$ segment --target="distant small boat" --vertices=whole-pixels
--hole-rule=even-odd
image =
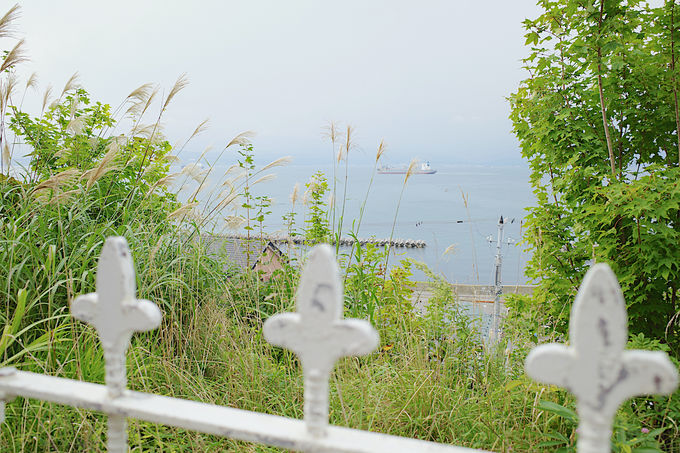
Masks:
[[[406,174],[408,170],[408,166],[393,166],[383,165],[378,168],[377,171],[380,174]],[[431,167],[429,161],[425,161],[427,162],[422,163],[419,168],[412,169],[412,174],[434,174],[438,171]]]

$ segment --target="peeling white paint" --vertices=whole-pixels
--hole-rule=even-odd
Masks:
[[[647,394],[671,394],[678,385],[678,372],[665,353],[633,350],[624,351],[627,341],[627,318],[623,296],[615,275],[607,264],[597,264],[589,270],[580,288],[571,312],[569,335],[571,345],[551,344],[536,347],[527,357],[526,370],[530,377],[538,381],[564,387],[577,397],[577,411],[580,419],[577,449],[579,453],[609,453],[613,419],[618,408],[624,401],[632,397]]]

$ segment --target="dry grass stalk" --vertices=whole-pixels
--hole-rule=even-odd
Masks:
[[[219,192],[219,193],[217,196],[218,199],[222,199],[226,197],[227,197],[235,192],[233,188],[229,188]]]
[[[334,121],[329,121],[327,126],[324,128],[324,132],[322,134],[323,138],[327,138],[333,143],[334,143],[342,138],[342,134],[338,128],[338,124]]]
[[[342,160],[347,158],[350,150],[354,148],[354,143],[352,139],[352,136],[354,132],[354,128],[349,125],[346,128],[345,139],[345,143],[340,148],[338,155],[338,163]]]
[[[65,148],[60,148],[54,152],[54,157],[55,157],[59,159],[67,158],[73,150]]]
[[[299,195],[300,184],[298,183],[296,183],[290,196],[290,200],[293,207],[298,199]]]
[[[2,158],[3,168],[7,169],[8,172],[11,162],[11,158],[10,149],[6,141],[3,144],[2,154]]]
[[[444,256],[447,255],[456,253],[458,246],[456,243],[449,245],[444,251],[442,255]]]
[[[182,73],[178,78],[167,97],[162,107],[162,111],[164,111],[175,96],[183,89],[187,86],[189,82],[186,73]]]
[[[410,177],[414,174],[417,169],[418,160],[414,159],[410,162],[405,175],[404,184],[405,185]]]
[[[236,201],[240,197],[238,193],[231,193],[220,201],[216,206],[214,210],[216,211],[214,212],[219,212],[223,209]]]
[[[213,149],[213,147],[212,145],[208,145],[204,150],[196,161],[197,162],[201,162],[207,153]]]
[[[167,164],[165,163],[160,160],[157,161],[149,165],[143,170],[142,175],[145,176],[149,174],[159,170],[163,170],[163,167]]]
[[[126,115],[129,115],[134,118],[134,117],[141,118],[152,104],[159,91],[159,87],[154,87],[153,91],[145,98],[140,98],[139,102],[135,103],[131,106],[130,106],[126,112]]]
[[[47,188],[51,189],[56,190],[60,188],[65,185],[73,183],[81,174],[78,169],[68,169],[54,175],[35,186],[34,192],[43,189]]]
[[[201,223],[204,219],[203,215],[200,213],[195,209],[190,209],[192,210],[187,211],[183,217],[182,220],[192,220],[198,223]]]
[[[225,177],[229,176],[231,174],[236,171],[240,169],[240,166],[237,164],[233,164],[225,171],[224,176]],[[226,180],[225,183],[226,185]]]
[[[221,193],[226,192],[230,193],[232,192],[236,189],[235,188],[232,180],[226,179],[221,185],[221,187],[225,187],[228,189],[226,189]]]
[[[190,212],[198,205],[198,202],[190,202],[183,205],[168,215],[168,219],[170,220],[186,216]]]
[[[246,219],[241,216],[233,215],[225,217],[225,224],[227,229],[234,231],[238,230],[246,221]]]
[[[59,97],[60,99],[68,92],[78,88],[79,86],[78,79],[79,81],[79,73],[76,71],[68,80],[65,85]]]
[[[302,197],[301,201],[303,205],[308,205],[310,201],[311,195],[311,184],[310,187],[307,188],[303,194]]]
[[[37,88],[38,83],[37,74],[36,72],[33,72],[29,77],[26,83],[25,87],[26,89],[33,88],[33,89]]]
[[[120,147],[116,139],[107,144],[107,152],[97,166],[83,173],[82,178],[87,180],[87,189],[90,189],[95,182],[109,172],[121,168],[117,165],[115,165],[115,161],[120,153]]]
[[[244,170],[242,171],[234,177],[231,180],[232,185],[234,185],[240,181],[246,178],[248,172]]]
[[[70,191],[60,192],[56,192],[50,201],[51,204],[63,204],[70,200],[75,195],[82,192],[78,189],[68,190]]]
[[[78,107],[80,103],[80,96],[75,96],[71,103],[70,110],[70,120],[74,119],[77,112]]]
[[[12,74],[5,79],[4,83],[0,83],[0,108],[5,109],[10,103],[9,101],[18,84],[18,79]]]
[[[130,105],[130,106],[126,111],[124,115],[133,118],[139,117],[145,104],[145,102],[137,102]]]
[[[48,85],[43,95],[43,99],[42,103],[41,112],[44,112],[49,102],[52,93],[52,89],[53,89],[51,85]]]
[[[152,185],[147,192],[147,196],[154,192],[158,187],[164,187],[168,188],[175,184],[181,173],[177,172],[176,173],[172,173],[162,178],[161,178]]]
[[[141,137],[148,140],[152,140],[155,136],[156,138],[160,133],[160,128],[158,124],[150,124],[146,125],[140,124],[136,124],[130,132],[133,137],[136,136]]]
[[[205,131],[209,128],[209,124],[210,122],[209,118],[206,118],[197,126],[187,141],[188,141]]]
[[[134,90],[126,97],[126,100],[135,100],[139,103],[144,104],[152,94],[153,84],[149,83],[145,83]]]
[[[159,159],[159,162],[168,163],[176,163],[180,162],[180,159],[176,156],[171,154],[167,154]]]
[[[377,163],[386,150],[386,146],[384,142],[384,139],[381,139],[377,149],[375,162]]]
[[[62,192],[57,189],[45,188],[33,191],[32,195],[35,201],[45,204],[63,204],[70,200],[73,196],[82,192],[78,189]]]
[[[268,174],[259,178],[252,183],[251,186],[253,186],[259,183],[260,183],[273,180],[277,177],[276,176],[275,174]]]
[[[20,8],[19,4],[15,4],[0,20],[0,38],[9,37],[14,36],[15,30],[14,26],[14,22],[19,18],[20,14]]]
[[[293,159],[292,156],[284,156],[273,161],[266,165],[261,169],[260,168],[259,172],[263,172],[271,168],[283,166],[287,165],[291,163]]]
[[[24,47],[25,43],[25,39],[21,39],[7,54],[4,59],[0,65],[0,73],[4,72],[9,69],[21,63],[25,62],[29,60]]]
[[[199,163],[189,163],[182,168],[181,173],[190,177],[196,181],[200,183],[202,179],[205,174],[206,170],[203,170],[203,166]]]
[[[80,117],[75,117],[71,119],[67,125],[66,130],[71,132],[75,135],[80,134],[83,130],[85,125],[86,117],[82,116]]]
[[[241,133],[240,133],[233,138],[227,145],[225,149],[230,147],[233,145],[237,144],[241,145],[245,145],[250,143],[250,138],[251,138],[256,134],[252,131],[246,131]]]

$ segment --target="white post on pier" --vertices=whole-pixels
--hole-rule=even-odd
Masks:
[[[492,328],[490,333],[489,344],[493,346],[497,344],[500,338],[500,308],[502,292],[502,280],[501,276],[502,264],[502,247],[504,234],[503,230],[506,222],[501,215],[498,222],[498,230],[496,248],[497,249],[494,264],[494,301],[492,323]]]
[[[153,329],[159,326],[161,319],[161,313],[158,307],[149,300],[136,300],[136,290],[135,275],[132,257],[126,241],[123,237],[109,237],[104,244],[97,268],[96,288],[97,292],[79,296],[72,302],[71,311],[73,316],[91,325],[97,330],[104,353],[106,386],[109,398],[114,399],[123,395],[126,387],[126,378],[125,355],[133,333]],[[117,453],[128,451],[125,415],[108,415],[108,451]]]
[[[292,350],[298,355],[303,369],[304,383],[304,417],[308,432],[313,436],[320,437],[325,435],[329,417],[328,398],[328,381],[336,361],[342,357],[368,354],[379,345],[379,335],[367,321],[352,319],[343,320],[343,291],[338,269],[332,249],[327,245],[318,245],[311,252],[301,277],[296,297],[297,313],[276,314],[265,322],[263,332],[265,337],[270,343]]]
[[[539,346],[530,352],[526,361],[526,370],[529,376],[538,381],[564,387],[576,396],[579,419],[577,452],[582,453],[609,453],[613,419],[620,404],[631,397],[646,394],[671,394],[678,385],[678,372],[665,353],[656,351],[624,350],[627,342],[627,318],[623,296],[615,276],[607,264],[595,264],[585,277],[572,308],[569,330],[570,346],[551,344]]]

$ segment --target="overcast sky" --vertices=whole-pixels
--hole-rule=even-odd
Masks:
[[[461,163],[522,163],[508,117],[509,109],[506,98],[527,75],[521,68],[521,60],[525,55],[522,21],[539,13],[534,0],[445,0],[403,1],[399,0],[287,1],[276,0],[208,1],[151,1],[33,0],[24,2],[17,30],[25,39],[31,61],[20,68],[21,76],[37,71],[41,87],[33,96],[37,104],[47,84],[52,84],[58,93],[71,75],[78,70],[81,83],[95,99],[117,106],[133,89],[146,82],[160,83],[168,91],[180,74],[186,72],[191,84],[177,97],[165,118],[165,132],[172,143],[189,135],[200,121],[210,117],[211,128],[194,142],[192,151],[200,152],[209,143],[220,149],[237,133],[248,129],[258,132],[254,140],[257,155],[264,160],[291,153],[298,163],[313,162],[330,155],[330,144],[321,136],[322,128],[330,120],[355,126],[358,149],[355,163],[369,162],[381,137],[388,143],[387,162],[402,163],[416,157],[438,164]],[[13,43],[5,38],[0,43],[6,50]]]

